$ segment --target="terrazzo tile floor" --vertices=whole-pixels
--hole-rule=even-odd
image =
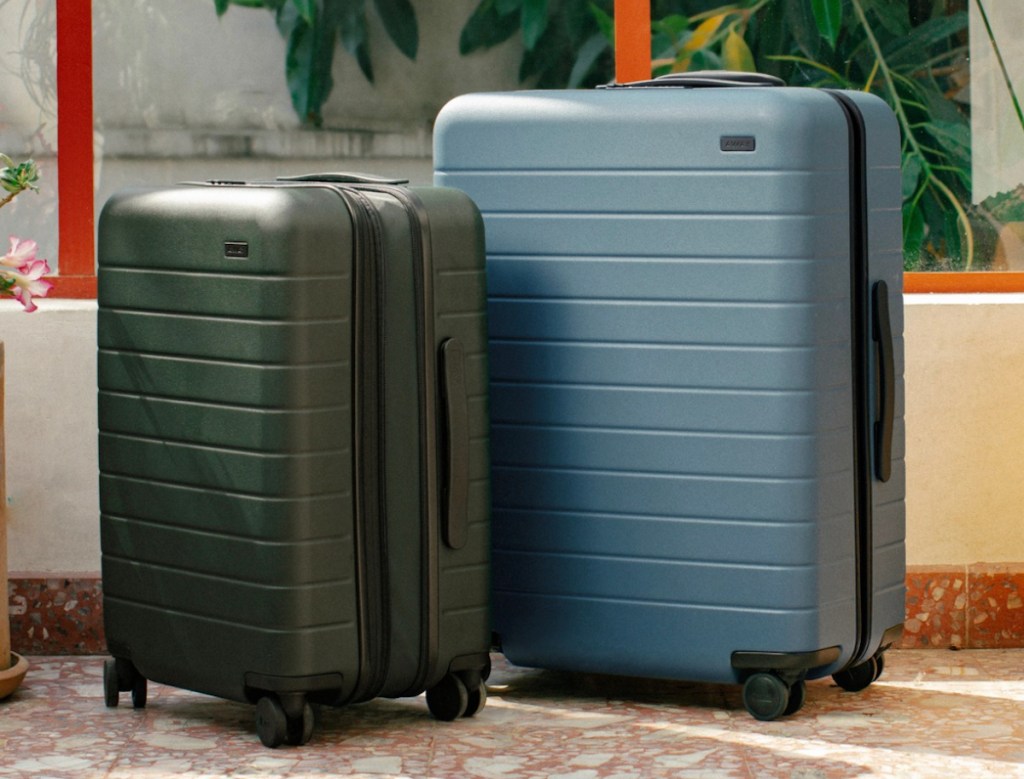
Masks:
[[[101,657],[31,657],[31,672],[20,690],[0,706],[0,777],[144,778],[257,777],[481,777],[497,779],[643,779],[659,777],[1024,777],[1024,650],[890,651],[884,676],[861,693],[845,693],[826,679],[809,683],[806,704],[797,715],[768,723],[755,721],[743,709],[739,687],[588,676],[513,668],[496,655],[487,706],[477,717],[446,724],[429,718],[424,698],[376,701],[343,709],[322,709],[316,734],[307,746],[269,750],[260,744],[255,733],[254,708],[150,683],[148,708],[134,711],[126,699],[114,710],[103,706]]]

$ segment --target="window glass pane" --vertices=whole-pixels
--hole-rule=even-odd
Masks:
[[[0,28],[3,32],[3,44],[0,48],[0,150],[18,163],[33,157],[41,173],[37,192],[24,191],[0,211],[0,250],[7,252],[9,235],[37,241],[38,256],[47,259],[51,267],[56,271],[58,253],[57,136],[56,95],[56,51],[55,0],[0,0]]]

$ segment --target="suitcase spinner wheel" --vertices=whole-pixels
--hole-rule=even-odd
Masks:
[[[147,679],[140,674],[131,662],[122,658],[105,660],[103,676],[105,703],[108,708],[118,707],[120,692],[131,692],[133,708],[140,709],[146,707],[147,693]]]
[[[840,671],[832,676],[834,682],[845,691],[852,692],[858,692],[866,688],[880,677],[884,669],[884,653],[879,653],[865,662]]]
[[[485,707],[487,697],[485,684],[481,675],[477,673],[464,675],[448,674],[436,686],[426,691],[426,699],[429,711],[439,721],[452,721],[461,717],[473,717]]]
[[[275,748],[286,743],[293,746],[305,745],[311,739],[315,726],[315,715],[311,706],[302,695],[286,696],[283,701],[271,696],[260,697],[256,707],[256,727],[261,743],[268,748]]]
[[[762,721],[772,721],[781,716],[795,714],[803,705],[806,699],[806,683],[801,677],[790,683],[774,673],[760,672],[752,675],[745,681],[742,695],[745,708],[755,718]]]

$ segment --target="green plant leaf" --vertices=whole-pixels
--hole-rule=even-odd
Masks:
[[[822,37],[818,32],[814,18],[807,0],[782,0],[785,4],[785,23],[802,54],[812,60],[818,60],[822,47]]]
[[[317,10],[316,0],[291,0],[292,4],[303,20],[310,27],[315,27],[317,23]]]
[[[917,191],[922,170],[922,165],[920,159],[917,155],[905,155],[903,159],[901,167],[902,183],[902,196],[904,200],[911,198]]]
[[[832,49],[835,49],[842,23],[842,0],[810,0],[812,13],[818,30],[821,37],[828,41]]]
[[[609,44],[614,45],[614,18],[603,9],[591,2],[588,7],[598,26],[601,33],[605,38]]]
[[[521,25],[524,45],[527,50],[533,50],[543,34],[548,24],[548,0],[523,0],[521,8]]]
[[[336,38],[336,28],[332,25],[319,24],[315,27],[310,26],[293,4],[286,4],[279,9],[277,16],[278,26],[288,39],[285,64],[286,77],[294,108],[302,121],[318,126],[322,123],[322,106],[333,87],[333,79],[331,74]]]
[[[415,12],[409,0],[374,0],[376,9],[389,36],[401,52],[411,60],[415,60],[418,50],[418,27]]]
[[[921,210],[912,203],[906,201],[903,205],[903,241],[905,264],[909,262],[909,268],[916,267],[919,261],[925,235],[925,224]]]
[[[342,47],[355,58],[367,80],[372,83],[374,79],[372,64],[369,55],[365,11],[365,0],[333,0],[337,7],[338,28],[340,31]]]
[[[944,212],[943,219],[943,226],[942,235],[945,242],[946,250],[950,259],[955,261],[959,266],[963,261],[963,255],[961,230],[962,226],[955,211],[948,209]]]
[[[609,49],[610,45],[604,34],[599,32],[593,35],[581,48],[569,77],[568,87],[572,89],[580,86],[588,73],[602,53]]]
[[[927,131],[941,146],[958,160],[969,160],[971,152],[971,137],[970,130],[966,125],[934,119],[927,126]]]
[[[498,14],[503,15],[512,14],[519,11],[525,0],[495,0],[495,8]]]
[[[916,69],[931,57],[931,47],[965,31],[968,25],[968,14],[962,11],[946,16],[935,17],[913,28],[912,35],[896,37],[884,50],[888,62],[894,66],[906,63]]]
[[[752,72],[756,70],[752,52],[741,34],[734,27],[727,35],[722,48],[722,59],[727,70]]]
[[[897,37],[902,37],[910,34],[912,29],[909,13],[909,6],[907,2],[893,2],[893,0],[860,0],[866,12],[873,12],[887,32]]]
[[[482,0],[465,24],[460,34],[459,49],[461,56],[480,49],[486,49],[508,40],[519,28],[519,18],[516,13],[504,14],[499,12],[494,0]]]
[[[227,11],[230,5],[230,0],[214,0],[215,9],[218,16],[223,16]]]

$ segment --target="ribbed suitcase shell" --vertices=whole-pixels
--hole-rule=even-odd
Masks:
[[[904,610],[904,484],[899,133],[890,110],[874,96],[850,93],[866,125],[867,285],[851,286],[851,134],[839,100],[817,89],[751,88],[662,88],[468,95],[455,99],[440,113],[435,132],[436,184],[464,189],[479,205],[487,228],[492,429],[494,625],[509,660],[524,665],[673,678],[739,682],[750,672],[740,658],[779,653],[779,664],[817,663],[808,676],[821,676],[864,661],[896,635]],[[884,483],[864,475],[877,453],[856,459],[867,433],[856,428],[855,352],[864,349],[868,427],[878,414],[876,352],[866,326],[854,333],[855,312],[879,280],[887,283],[892,326],[895,397],[891,478]],[[859,491],[873,516],[862,542],[854,513]],[[858,566],[859,544],[872,548]],[[858,591],[858,569],[871,580]]]
[[[462,193],[428,188],[410,190],[413,207],[425,221],[422,238],[433,272],[414,284],[416,220],[404,198],[368,188],[359,195],[378,224],[380,311],[368,313],[371,270],[353,267],[360,242],[354,213],[334,185],[325,183],[242,185],[238,183],[119,192],[102,212],[99,235],[99,421],[102,555],[106,633],[112,655],[130,660],[144,677],[234,700],[255,700],[266,690],[298,690],[323,703],[415,694],[438,683],[451,670],[485,669],[488,644],[489,482],[482,224],[474,205]],[[452,338],[463,345],[468,415],[468,475],[466,543],[456,550],[441,541],[444,425],[437,350]],[[369,514],[385,524],[381,563],[366,559]],[[390,633],[381,658],[368,657],[368,630]],[[365,590],[377,591],[384,614],[371,613]],[[380,391],[355,389],[377,377]],[[417,351],[432,330],[433,343]]]

